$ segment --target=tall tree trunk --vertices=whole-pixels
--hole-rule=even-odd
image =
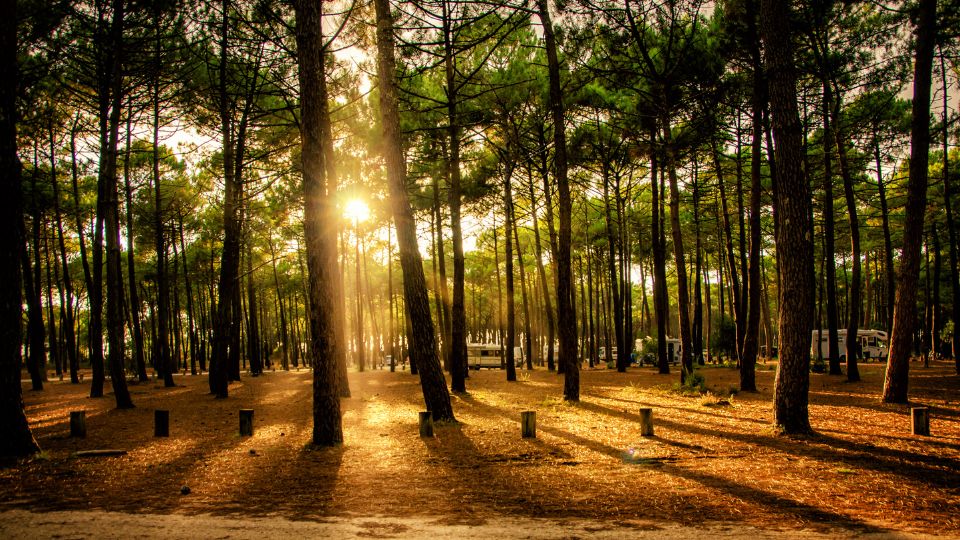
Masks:
[[[533,358],[534,352],[532,331],[531,314],[528,299],[528,292],[526,276],[526,272],[523,261],[521,245],[519,239],[515,207],[511,207],[511,216],[514,244],[516,245],[517,263],[519,270],[521,289],[521,298],[524,321],[524,353],[526,360],[526,366],[528,370],[533,370]]]
[[[705,364],[703,356],[703,303],[701,278],[702,274],[702,253],[700,205],[700,194],[699,181],[695,162],[695,167],[693,189],[693,195],[695,238],[694,272],[695,279],[692,345],[696,363],[701,366]]]
[[[547,276],[543,262],[542,247],[539,230],[540,226],[538,220],[536,199],[531,168],[528,178],[528,185],[530,200],[530,207],[532,227],[534,235],[534,256],[541,287],[544,304],[544,313],[547,325],[547,355],[546,362],[550,371],[555,371],[554,359],[555,323],[554,313]],[[541,354],[539,347],[536,354]]]
[[[42,310],[41,287],[39,272],[39,260],[36,260],[36,267],[31,263],[28,244],[24,242],[20,256],[20,260],[22,267],[22,277],[27,306],[27,331],[28,357],[27,364],[33,391],[42,391],[45,378],[44,374],[46,359],[45,333]],[[31,179],[31,189],[32,239],[29,245],[33,246],[33,250],[39,257],[39,223],[41,219],[39,205],[36,179],[37,171],[35,166]]]
[[[903,241],[892,330],[882,398],[883,402],[907,403],[909,360],[916,323],[916,301],[924,218],[927,199],[928,166],[930,139],[930,111],[933,51],[937,28],[936,22],[937,0],[920,0],[917,8],[915,69],[914,74],[911,135],[911,148]]]
[[[268,239],[268,245],[270,249],[272,270],[275,289],[279,306],[278,313],[280,328],[281,356],[281,365],[284,370],[288,369],[289,361],[289,347],[288,349],[289,337],[286,310],[284,304],[284,298],[280,287],[276,263],[277,259],[277,255],[274,247],[272,235]],[[347,341],[343,341],[345,347]]]
[[[774,394],[774,422],[784,433],[804,433],[810,431],[808,412],[809,366],[809,349],[813,311],[813,240],[810,236],[810,188],[802,167],[802,136],[797,105],[796,80],[790,22],[792,9],[789,4],[771,0],[761,0],[761,36],[766,52],[765,72],[769,75],[769,92],[772,126],[777,143],[775,148],[777,188],[775,192],[777,230],[776,235],[780,274],[779,325],[780,347],[780,362],[776,378]]]
[[[355,288],[354,292],[355,300],[355,329],[357,361],[358,369],[361,372],[365,371],[365,346],[363,316],[363,302],[364,292],[362,286],[360,240],[359,222],[355,222]]]
[[[106,267],[108,339],[111,383],[118,409],[134,407],[126,384],[124,368],[124,338],[123,289],[120,242],[117,178],[118,141],[123,89],[121,62],[124,16],[124,0],[114,0],[110,33],[109,92],[110,100],[108,126],[105,141],[107,145],[101,148],[99,177],[100,195],[105,198],[101,207],[105,214],[104,223],[106,238]]]
[[[861,380],[857,363],[860,353],[858,332],[862,308],[861,293],[861,250],[859,224],[857,206],[854,190],[854,181],[848,160],[846,145],[846,139],[840,122],[841,98],[837,87],[837,94],[833,105],[834,131],[837,154],[844,186],[844,192],[849,219],[851,242],[852,264],[851,281],[848,287],[849,294],[847,314],[848,318],[846,329],[846,351],[847,381],[854,382]]]
[[[301,123],[302,165],[304,180],[304,219],[310,299],[311,353],[313,369],[313,444],[328,446],[343,443],[343,438],[338,381],[338,349],[342,346],[334,311],[338,296],[336,275],[338,271],[336,241],[328,232],[333,226],[335,207],[328,189],[330,181],[324,166],[326,159],[333,159],[325,150],[323,138],[324,124],[330,121],[327,106],[325,51],[323,44],[321,3],[304,0],[297,0],[294,4],[296,16],[296,33],[298,64],[298,76],[301,94]]]
[[[257,299],[253,277],[253,267],[252,256],[253,252],[250,237],[249,223],[248,222],[247,233],[246,268],[248,319],[248,330],[247,335],[249,363],[251,375],[256,376],[262,374],[262,366],[263,362],[261,353],[260,328],[258,318]]]
[[[884,246],[884,290],[886,297],[884,303],[884,320],[885,328],[888,333],[892,332],[893,310],[895,299],[896,282],[893,255],[892,238],[889,221],[888,205],[882,172],[882,168],[878,130],[875,125],[873,129],[874,156],[881,215]]]
[[[934,259],[932,295],[931,296],[930,308],[932,316],[932,320],[929,326],[931,337],[931,350],[925,357],[925,362],[924,367],[929,367],[929,360],[931,357],[936,358],[940,351],[940,337],[943,328],[942,313],[940,306],[940,290],[942,259],[941,252],[941,247],[938,228],[936,222],[932,222],[931,233],[933,247]]]
[[[139,382],[148,382],[145,359],[140,307],[140,301],[137,288],[136,267],[134,254],[133,207],[133,200],[130,179],[130,157],[131,121],[129,116],[127,123],[123,171],[126,212],[127,265],[128,277],[128,285],[130,304],[130,316],[133,327],[134,359]]]
[[[505,338],[507,381],[516,381],[515,353],[514,349],[516,336],[516,315],[513,258],[513,200],[511,180],[513,172],[513,166],[508,164],[504,173],[504,211],[505,215],[504,224],[504,231],[506,314],[506,334]]]
[[[51,260],[54,256],[51,252],[51,246],[52,240],[49,235],[44,234],[44,260],[47,279],[46,296],[50,342],[50,353],[54,362],[56,374],[59,380],[63,381],[63,357],[61,335],[58,331],[56,324],[56,317],[54,313],[53,291],[54,285],[57,288],[59,297],[62,301],[63,295],[63,291],[59,276],[59,271],[56,266],[51,264]]]
[[[736,326],[738,349],[736,354],[740,354],[739,344],[743,342],[740,337],[745,331],[743,306],[739,303],[742,297],[740,279],[736,267],[733,244],[732,227],[730,221],[723,169],[717,140],[715,138],[711,143],[711,150],[719,193],[723,229],[722,234],[725,250],[721,255],[723,260],[729,265],[725,268],[730,279],[732,291],[734,318]],[[737,159],[738,167],[740,158],[738,155]],[[720,312],[724,312],[722,306]]]
[[[949,161],[948,104],[949,102],[947,76],[943,49],[941,45],[940,54],[940,62],[942,81],[942,101],[944,114],[941,133],[943,158],[942,167],[942,175],[944,186],[944,207],[946,218],[949,248],[950,272],[950,284],[952,296],[951,306],[952,308],[953,332],[950,340],[951,344],[950,353],[954,358],[956,371],[960,375],[960,255],[958,255],[958,245],[957,230],[959,226],[953,216],[952,199],[953,193],[951,183]]]
[[[450,189],[448,194],[450,211],[453,257],[453,293],[451,309],[450,358],[451,380],[451,390],[455,392],[466,392],[465,380],[467,376],[466,321],[464,284],[465,284],[465,267],[461,221],[462,186],[460,156],[461,136],[458,115],[458,95],[455,64],[456,60],[452,49],[449,4],[442,0],[443,16],[444,63],[446,79],[447,135],[449,139],[447,174]]]
[[[152,178],[154,190],[154,238],[156,257],[156,280],[158,291],[157,313],[158,319],[158,358],[154,360],[155,366],[164,380],[164,387],[176,386],[172,376],[176,368],[170,350],[170,339],[168,323],[170,316],[169,282],[166,271],[167,263],[167,250],[164,234],[164,211],[161,182],[159,142],[160,118],[160,79],[155,78],[152,85],[152,121],[153,125],[152,148]],[[154,61],[155,77],[159,77],[161,45],[157,21],[155,28]]]
[[[564,367],[564,399],[568,401],[580,401],[579,364],[576,347],[576,320],[572,305],[571,238],[572,205],[567,170],[566,126],[556,39],[549,11],[547,0],[538,0],[538,15],[542,23],[548,63],[549,89],[549,101],[553,125],[554,165],[557,187],[559,227],[555,258],[557,282],[557,306],[560,348],[559,361]]]
[[[182,258],[184,280],[186,289],[186,294],[188,318],[191,375],[197,375],[197,370],[196,362],[198,354],[198,340],[193,305],[193,295],[187,260],[184,238],[183,214],[178,210],[178,224],[180,247]]]
[[[16,100],[19,80],[17,58],[17,1],[3,0],[0,4],[0,204],[5,234],[0,235],[0,256],[9,263],[0,265],[0,278],[4,284],[19,284],[21,280],[21,266],[9,261],[18,261],[25,241],[22,217],[21,165],[17,153],[17,113]],[[21,385],[21,323],[22,299],[20,286],[5,286],[0,293],[0,434],[0,456],[21,457],[39,452],[39,447],[31,432],[24,410]]]
[[[840,369],[840,356],[838,332],[838,315],[836,291],[835,231],[834,200],[832,164],[832,149],[835,143],[830,116],[830,107],[833,101],[832,90],[829,84],[824,79],[822,105],[824,134],[823,139],[824,192],[823,205],[825,276],[827,325],[828,335],[828,352],[829,374],[838,375],[842,373]]]
[[[385,144],[383,148],[391,206],[397,231],[397,237],[404,280],[405,305],[410,326],[410,359],[416,366],[419,373],[426,406],[435,420],[454,420],[450,397],[439,361],[436,356],[435,334],[430,313],[429,301],[420,254],[417,244],[416,227],[406,188],[406,171],[403,157],[398,105],[398,89],[394,51],[393,21],[388,0],[375,0],[377,27],[377,66],[380,85],[380,103]]]
[[[617,245],[614,235],[614,229],[611,216],[609,188],[610,180],[608,168],[604,163],[602,177],[603,183],[604,211],[608,246],[607,263],[612,295],[614,336],[617,349],[616,366],[618,372],[626,372],[627,365],[622,360],[622,352],[625,348],[623,329],[623,306],[618,285],[620,281],[617,275],[616,254]]]
[[[763,128],[762,115],[764,104],[766,100],[766,84],[759,44],[759,38],[755,24],[756,18],[749,15],[748,24],[751,42],[750,51],[753,70],[753,94],[751,108],[752,118],[750,212],[749,225],[750,242],[748,278],[748,290],[745,337],[742,351],[740,367],[740,391],[756,392],[755,367],[759,346],[759,334],[761,311],[761,252],[762,234],[761,227],[762,181],[761,177]],[[756,0],[751,0],[749,11],[756,12]]]
[[[53,191],[53,199],[57,232],[57,244],[59,259],[63,274],[63,293],[61,297],[61,310],[64,319],[62,327],[65,337],[71,384],[79,384],[79,362],[75,330],[75,321],[73,309],[74,292],[68,262],[63,229],[63,222],[60,204],[60,194],[57,173],[53,125],[49,125],[51,175]]]
[[[693,373],[693,367],[691,328],[689,310],[689,293],[683,241],[683,232],[681,228],[679,204],[680,196],[676,171],[675,151],[671,138],[671,123],[669,118],[663,118],[663,138],[666,149],[666,165],[670,187],[670,210],[675,263],[678,285],[678,315],[680,330],[682,368],[681,373],[681,385],[687,377]]]
[[[657,176],[660,169],[655,151],[651,157],[650,175],[651,179],[651,235],[653,247],[654,291],[654,308],[657,324],[657,358],[658,370],[660,374],[669,374],[670,370],[667,355],[667,331],[666,326],[669,315],[669,307],[667,295],[665,261],[666,257],[664,244],[662,240],[662,225],[660,208],[662,202]],[[651,131],[650,140],[655,142],[656,138],[655,132]]]

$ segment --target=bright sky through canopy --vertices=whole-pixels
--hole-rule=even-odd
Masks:
[[[369,217],[370,213],[369,208],[365,201],[358,199],[353,199],[348,201],[344,209],[344,216],[353,222],[357,222],[357,223],[366,221]]]

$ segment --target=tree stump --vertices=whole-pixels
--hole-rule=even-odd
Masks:
[[[169,410],[155,410],[155,428],[154,437],[169,437]]]
[[[653,420],[652,415],[652,408],[639,408],[641,427],[641,436],[654,436]]]
[[[433,437],[433,425],[432,414],[428,411],[423,412],[419,412],[419,429],[420,437]]]
[[[253,436],[253,423],[254,409],[240,409],[239,413],[240,431],[240,436]]]
[[[70,411],[70,437],[85,438],[86,436],[85,411]]]
[[[912,434],[915,435],[930,436],[929,421],[929,407],[915,407],[911,408],[912,430]]]
[[[521,411],[521,434],[522,438],[536,438],[536,411]]]

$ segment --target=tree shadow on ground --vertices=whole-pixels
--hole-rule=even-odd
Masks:
[[[954,459],[935,456],[929,456],[914,452],[886,448],[870,444],[854,442],[821,433],[801,438],[780,437],[756,433],[748,434],[681,423],[661,417],[655,417],[655,424],[672,430],[704,436],[735,440],[744,443],[772,448],[793,455],[813,458],[831,462],[838,462],[899,476],[908,481],[916,481],[942,488],[952,488],[960,484],[960,462]],[[594,404],[581,402],[581,407],[594,412],[639,422],[639,416]],[[815,443],[820,443],[824,447],[818,447]],[[837,453],[840,449],[847,453]]]
[[[700,471],[696,471],[677,465],[667,465],[667,461],[655,460],[659,466],[658,470],[677,477],[693,481],[707,488],[715,490],[731,497],[746,500],[769,511],[788,517],[797,517],[804,521],[812,522],[826,526],[842,527],[849,530],[864,532],[885,532],[887,531],[855,518],[831,512],[762,490],[734,482]],[[548,425],[538,425],[538,430],[542,432],[617,460],[625,460],[625,450]],[[723,507],[700,508],[702,519],[731,520],[737,521],[737,516]],[[488,414],[495,415],[519,423],[519,418],[513,418],[505,409],[470,399],[471,406],[484,410]],[[707,450],[702,447],[662,437],[654,439],[670,446],[696,451]],[[592,404],[586,404],[585,409],[611,414],[639,421],[638,417],[612,411]],[[574,406],[583,406],[582,402]]]

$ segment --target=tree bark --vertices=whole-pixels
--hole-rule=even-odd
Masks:
[[[139,295],[137,290],[136,267],[134,252],[133,210],[133,199],[130,181],[130,143],[131,133],[130,118],[128,117],[126,136],[126,146],[124,158],[124,186],[126,209],[127,263],[129,299],[130,303],[130,315],[133,327],[134,355],[134,360],[139,382],[148,382],[145,359]]]
[[[740,365],[740,391],[756,392],[755,368],[759,345],[759,334],[761,311],[761,255],[762,233],[761,229],[762,181],[761,177],[763,126],[762,117],[767,91],[757,32],[755,25],[756,17],[748,16],[749,33],[751,37],[750,51],[753,74],[752,119],[750,213],[749,221],[750,237],[746,326]],[[755,10],[757,1],[751,0],[750,9]]]
[[[301,104],[301,134],[304,195],[304,220],[310,300],[311,351],[313,370],[313,444],[327,446],[342,444],[343,438],[338,381],[338,350],[342,345],[335,317],[335,307],[338,297],[336,273],[340,270],[336,260],[336,239],[328,232],[337,230],[333,220],[335,207],[328,191],[329,183],[324,165],[326,159],[333,159],[324,151],[323,126],[329,119],[325,76],[325,50],[323,44],[321,3],[307,0],[297,0],[294,4],[296,19],[296,35]]]
[[[9,262],[19,260],[24,240],[22,208],[21,166],[17,152],[17,113],[16,100],[19,80],[17,58],[17,1],[3,0],[0,4],[0,205],[4,234],[0,235],[0,256],[9,263],[0,265],[0,280],[6,284],[19,284],[21,280],[21,266]],[[34,454],[40,450],[33,436],[24,412],[21,385],[21,323],[22,299],[20,286],[4,286],[0,292],[0,434],[0,456],[22,457]]]
[[[772,128],[776,139],[775,149],[777,188],[775,192],[777,230],[776,234],[780,273],[779,325],[780,347],[780,362],[776,378],[774,394],[774,423],[786,434],[809,432],[808,403],[809,375],[809,352],[814,299],[813,260],[813,240],[809,234],[811,214],[809,184],[803,170],[801,126],[797,106],[796,79],[790,23],[791,6],[776,0],[761,0],[761,36],[766,52],[765,70],[769,77],[769,92]]]
[[[394,217],[404,282],[405,304],[410,325],[410,358],[418,370],[427,410],[432,413],[434,420],[454,420],[450,397],[439,361],[436,356],[435,333],[430,313],[429,300],[420,253],[417,245],[416,226],[406,189],[406,172],[403,158],[398,105],[398,89],[394,51],[393,21],[388,0],[375,0],[377,27],[377,67],[380,84],[380,103],[384,136],[383,154],[386,167],[391,209]]]
[[[861,288],[862,278],[860,232],[857,206],[854,190],[854,182],[848,161],[845,136],[840,122],[841,98],[837,87],[837,95],[833,104],[834,134],[849,219],[851,242],[852,264],[851,281],[848,287],[849,293],[847,314],[848,318],[846,330],[846,356],[847,378],[848,382],[856,382],[860,380],[860,376],[857,362],[860,354],[858,332],[862,313]]]
[[[943,84],[942,89],[942,100],[944,115],[941,134],[943,155],[942,170],[944,197],[944,207],[946,218],[949,249],[950,271],[950,284],[952,296],[952,308],[953,332],[950,339],[950,353],[955,361],[956,372],[960,375],[960,255],[958,255],[958,241],[957,234],[958,224],[954,218],[952,204],[952,191],[949,162],[948,104],[949,102],[947,76],[943,49],[941,45],[940,56],[940,65]]]
[[[671,136],[671,123],[669,118],[663,118],[663,137],[666,148],[666,165],[670,187],[670,210],[675,262],[678,285],[678,320],[680,331],[682,368],[681,373],[681,384],[685,383],[686,377],[693,373],[692,341],[689,308],[689,292],[683,240],[683,232],[681,228],[679,207],[680,197],[676,172],[676,158]]]
[[[553,127],[554,165],[557,187],[559,228],[556,253],[557,285],[557,306],[560,348],[559,361],[564,367],[564,399],[568,401],[579,401],[580,393],[579,373],[580,367],[576,342],[576,319],[572,304],[571,239],[572,207],[569,182],[567,175],[567,154],[565,128],[565,116],[560,77],[560,68],[555,34],[549,11],[547,0],[537,0],[538,14],[544,30],[544,42],[548,59],[549,99]]]
[[[123,93],[121,61],[124,18],[124,0],[114,0],[110,34],[111,47],[109,69],[110,111],[106,147],[101,148],[99,177],[100,195],[106,198],[102,205],[106,237],[107,307],[109,358],[111,382],[118,409],[132,408],[133,404],[127,388],[124,367],[124,340],[123,287],[121,263],[117,179],[118,138]]]
[[[882,396],[883,402],[907,403],[909,362],[916,322],[916,301],[924,218],[926,208],[930,135],[930,110],[933,52],[936,33],[937,0],[920,0],[917,8],[915,69],[914,74],[911,135],[911,147],[903,242],[888,359]]]
[[[662,203],[659,193],[657,174],[659,170],[657,157],[655,152],[651,157],[650,175],[651,179],[651,198],[652,202],[651,215],[651,236],[653,247],[654,307],[657,323],[657,355],[658,373],[663,374],[670,374],[669,361],[667,354],[667,332],[666,327],[669,308],[667,293],[665,263],[666,256],[664,243],[661,241],[663,225],[660,218],[660,207]],[[655,133],[651,132],[650,137],[651,142],[656,140]]]

